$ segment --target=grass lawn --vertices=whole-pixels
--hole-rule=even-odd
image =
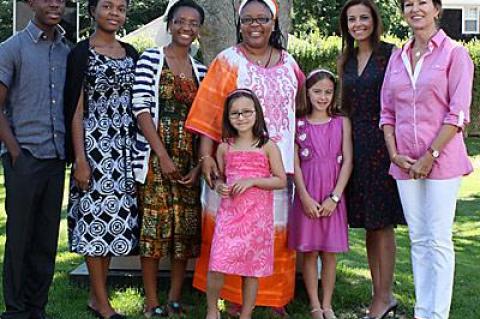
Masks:
[[[475,173],[464,179],[458,201],[456,223],[454,230],[454,236],[456,252],[456,272],[453,302],[450,319],[469,319],[480,318],[480,308],[478,304],[478,295],[480,291],[480,276],[478,271],[480,263],[480,139],[469,138],[468,143],[470,155],[476,169]],[[370,290],[368,270],[364,245],[364,232],[360,230],[351,230],[350,235],[351,252],[339,257],[337,272],[337,284],[334,299],[334,307],[340,318],[358,318],[369,301]],[[51,290],[48,312],[55,319],[76,319],[93,318],[84,310],[88,294],[87,289],[73,285],[69,281],[69,272],[82,262],[82,258],[67,251],[67,240],[66,221],[64,217],[62,221],[56,272]],[[398,248],[395,287],[395,294],[400,304],[401,318],[411,318],[414,300],[413,283],[409,253],[408,233],[406,227],[400,227],[397,231]],[[133,318],[143,318],[141,313],[143,304],[141,287],[111,289],[111,299],[114,307]],[[308,300],[301,284],[298,284],[295,300],[287,307],[293,318],[309,318]],[[190,318],[205,318],[205,297],[201,294],[186,286],[184,302],[195,306],[195,310],[191,313]],[[3,256],[5,237],[5,222],[3,176],[0,176],[0,252]],[[254,318],[268,318],[263,309],[257,309]],[[0,309],[4,310],[3,299],[0,291]],[[163,291],[161,297],[164,302],[166,295]]]

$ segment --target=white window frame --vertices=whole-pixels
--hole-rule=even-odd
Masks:
[[[466,6],[462,8],[462,34],[479,34],[480,32],[480,6]],[[476,30],[474,31],[469,31],[465,30],[465,23],[467,19],[466,18],[467,14],[467,10],[469,10],[470,9],[476,9],[477,13],[476,20]]]

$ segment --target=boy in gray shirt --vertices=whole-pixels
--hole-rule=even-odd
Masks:
[[[69,50],[63,36],[63,30],[58,26],[65,8],[65,0],[30,0],[29,3],[35,14],[33,19],[25,29],[0,44],[0,140],[2,144],[0,152],[5,174],[7,224],[3,276],[3,293],[6,310],[1,316],[2,319],[47,319],[45,312],[48,296],[48,291],[53,278],[63,192],[65,160],[65,130],[63,112],[63,91],[65,79],[66,61]]]

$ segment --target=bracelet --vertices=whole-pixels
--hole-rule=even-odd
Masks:
[[[332,192],[331,194],[330,192],[329,198],[336,204],[338,204],[340,201],[340,197]]]
[[[210,157],[210,158],[213,156],[209,155],[204,155],[200,157],[198,161],[199,164],[203,162],[205,159]]]

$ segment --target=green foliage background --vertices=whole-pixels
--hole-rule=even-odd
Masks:
[[[336,64],[337,58],[341,51],[341,38],[337,36],[324,37],[319,33],[314,33],[309,36],[307,41],[305,38],[290,37],[289,42],[288,51],[293,55],[303,71],[307,73],[315,68],[324,67],[329,69],[334,72],[336,71]],[[475,65],[475,72],[473,92],[473,99],[471,107],[471,122],[467,130],[469,134],[480,135],[480,41],[471,41],[465,44],[472,58]],[[397,38],[388,35],[385,39],[386,41],[400,46],[403,41]]]
[[[0,0],[0,42],[4,40],[9,37],[12,33],[12,19],[13,13],[12,0]]]
[[[324,36],[339,35],[339,14],[343,6],[348,0],[293,0],[293,33],[298,36],[318,32]],[[389,33],[401,38],[406,38],[408,30],[400,14],[397,0],[376,0],[383,22],[385,30]]]
[[[133,31],[163,14],[169,0],[130,0],[130,4],[128,18],[124,30],[127,33]],[[11,0],[0,0],[0,42],[1,42],[8,38],[12,33],[13,1]],[[90,33],[91,22],[87,12],[87,6],[88,0],[79,0],[80,4],[80,32],[81,36],[86,36]]]
[[[289,50],[297,60],[304,71],[308,72],[314,68],[320,66],[326,67],[332,70],[336,70],[336,60],[341,48],[341,42],[338,33],[338,16],[342,7],[347,0],[293,0],[292,32],[296,37],[290,38]],[[125,34],[132,31],[162,15],[169,0],[130,0],[130,5],[127,22],[124,29]],[[376,2],[379,7],[387,33],[394,36],[387,36],[388,41],[400,44],[407,35],[407,29],[400,14],[397,0],[377,0]],[[480,42],[472,41],[466,44],[475,63],[475,82],[473,95],[472,116],[469,132],[480,133]],[[12,31],[12,0],[0,0],[0,42],[10,36]],[[80,12],[81,36],[88,36],[91,29],[91,22],[86,9],[88,0],[79,0],[81,4]],[[141,51],[154,44],[145,39],[140,38],[133,41],[135,46]]]

